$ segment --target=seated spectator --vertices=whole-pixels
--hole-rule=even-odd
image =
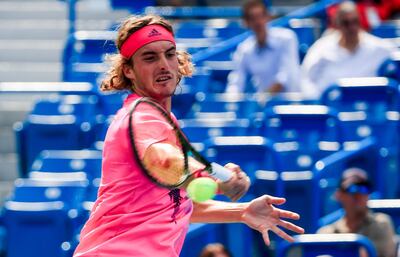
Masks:
[[[303,78],[302,85],[302,92],[307,96],[313,98],[317,98],[327,87],[336,82],[339,78],[348,77],[366,77],[375,76],[380,65],[389,57],[391,52],[396,48],[391,44],[362,30],[360,26],[360,21],[356,6],[351,2],[344,2],[340,5],[336,15],[336,24],[338,29],[321,38],[315,42],[306,55],[302,65]]]
[[[199,257],[233,257],[227,248],[223,245],[219,243],[210,243],[204,247]]]
[[[335,196],[342,206],[346,214],[340,219],[332,224],[320,228],[317,233],[355,233],[364,235],[371,240],[376,249],[378,257],[395,257],[396,247],[393,223],[388,215],[381,213],[374,213],[368,209],[367,203],[369,195],[372,190],[372,186],[365,171],[358,168],[349,168],[343,172],[339,187],[336,192]]]
[[[355,0],[360,17],[360,23],[362,27],[366,30],[379,26],[382,21],[392,18],[400,9],[400,0]],[[337,11],[338,5],[334,5],[328,8],[327,7],[327,12],[328,16],[331,21],[334,19],[336,11]],[[333,21],[333,27],[335,25]]]
[[[298,83],[299,69],[298,42],[295,33],[289,29],[272,27],[268,29],[267,22],[271,19],[263,1],[251,0],[245,3],[243,7],[243,16],[246,26],[255,33],[238,45],[237,49],[233,57],[235,64],[235,69],[229,74],[226,92],[233,93],[251,91],[277,93],[284,91],[299,91],[295,89]],[[247,90],[249,80],[254,88]]]

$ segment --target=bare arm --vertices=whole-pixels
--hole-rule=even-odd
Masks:
[[[281,218],[295,219],[295,220],[299,219],[299,215],[293,212],[287,211],[277,208],[272,205],[280,205],[284,203],[285,199],[265,195],[246,203],[228,203],[216,201],[209,201],[202,203],[194,203],[194,210],[191,218],[191,222],[218,223],[243,223],[260,232],[263,236],[265,242],[268,246],[270,243],[268,232],[270,229],[279,236],[289,241],[293,241],[293,238],[279,228],[278,226],[280,226],[298,233],[305,233],[302,228],[284,220]]]
[[[183,171],[184,167],[184,159],[183,154],[179,148],[169,143],[160,142],[151,145],[146,151],[143,158],[143,162],[148,171],[154,172],[153,176],[163,176],[171,179],[171,182],[178,182]],[[233,172],[233,176],[228,182],[219,182],[218,185],[222,193],[227,196],[233,201],[240,199],[247,191],[250,185],[250,181],[246,174],[241,170],[239,166],[231,163],[224,166]],[[192,158],[189,158],[189,167],[190,173],[193,173],[204,170],[206,166]],[[191,180],[190,178],[182,187],[186,187]],[[175,177],[171,175],[175,173]]]

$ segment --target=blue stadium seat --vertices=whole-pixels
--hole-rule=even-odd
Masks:
[[[336,108],[340,112],[364,111],[372,116],[368,118],[381,119],[383,114],[384,116],[385,111],[398,111],[400,99],[398,89],[398,84],[396,81],[383,77],[369,77],[367,78],[347,78],[339,79],[337,83],[326,89],[321,98],[321,102],[326,105]]]
[[[275,165],[275,163],[268,163],[269,159],[267,157],[273,154],[272,143],[265,138],[257,136],[223,136],[221,137],[217,137],[211,138],[205,142],[204,155],[210,160],[224,165],[231,162],[240,166],[248,175],[252,181],[254,181],[255,175],[255,171]]]
[[[50,180],[20,179],[15,181],[15,188],[12,195],[6,202],[4,206],[4,221],[7,231],[7,244],[8,256],[63,256],[63,249],[68,246],[64,243],[71,241],[79,228],[80,228],[85,220],[86,216],[83,216],[82,203],[86,197],[87,189],[87,180],[83,179],[65,182]]]
[[[360,248],[364,248],[366,251],[369,257],[376,257],[376,251],[370,240],[364,236],[355,234],[307,234],[303,235],[299,235],[295,236],[295,241],[291,243],[284,241],[278,246],[277,257],[282,257],[291,256],[290,254],[296,253],[304,257],[327,256],[345,257],[350,256],[359,256]]]
[[[384,185],[378,177],[380,173],[378,166],[379,161],[377,153],[377,147],[374,139],[366,139],[351,148],[332,152],[328,155],[323,157],[309,157],[301,156],[296,161],[304,162],[302,167],[297,167],[297,171],[288,169],[293,161],[286,153],[283,154],[273,146],[273,155],[270,155],[265,162],[264,168],[255,172],[256,178],[253,187],[252,192],[257,196],[265,194],[279,195],[287,198],[287,201],[283,207],[298,212],[302,217],[299,223],[310,232],[314,232],[318,226],[318,219],[323,216],[339,208],[336,202],[331,198],[338,185],[340,176],[342,171],[349,167],[358,167],[365,168],[372,178],[376,183],[376,190],[382,192]],[[273,162],[274,166],[270,167]]]
[[[46,257],[63,257],[63,252],[62,248],[64,242],[69,241],[73,238],[74,233],[70,218],[63,208],[63,203],[59,201],[53,202],[30,203],[20,202],[6,202],[4,209],[4,220],[7,231],[7,257],[35,257],[39,256]]]
[[[395,233],[398,234],[400,233],[400,200],[398,199],[374,199],[368,201],[368,206],[372,211],[385,213],[391,217],[395,228]]]
[[[21,176],[25,176],[32,163],[40,151],[47,149],[76,149],[88,148],[95,141],[96,135],[96,129],[98,125],[98,121],[104,118],[99,112],[97,104],[97,97],[93,96],[86,97],[82,96],[67,95],[40,101],[36,104],[31,113],[23,123],[17,123],[14,127],[17,137],[17,145],[20,161],[20,170]]]
[[[372,136],[376,138],[378,144],[381,148],[380,155],[384,157],[381,170],[383,177],[388,185],[387,189],[383,195],[388,198],[396,197],[399,193],[396,189],[400,179],[397,169],[399,161],[399,122],[400,118],[399,109],[400,97],[398,89],[398,84],[396,81],[382,77],[373,77],[371,78],[352,78],[339,80],[337,84],[327,89],[322,96],[322,101],[326,104],[338,110],[338,116],[342,129],[343,140],[347,142],[354,142]]]
[[[252,119],[256,114],[262,110],[261,104],[257,98],[257,95],[245,94],[233,94],[225,93],[221,94],[199,93],[196,96],[196,103],[193,105],[188,117],[196,118],[219,119],[232,119],[241,118]]]
[[[400,28],[396,21],[392,21],[394,22],[386,22],[381,24],[377,27],[371,29],[371,33],[376,36],[382,38],[396,38],[400,36]]]
[[[96,85],[99,76],[105,72],[107,68],[103,62],[106,54],[111,54],[116,52],[116,47],[114,43],[116,33],[112,31],[78,31],[71,35],[70,35],[64,48],[63,59],[63,81],[73,82],[77,81],[82,82],[89,82]]]
[[[100,114],[100,111],[98,107],[98,103],[99,99],[96,95],[58,95],[38,100],[29,114],[36,115],[73,115],[78,118],[77,122],[92,122],[96,120],[96,116]]]
[[[184,133],[189,138],[190,142],[199,143],[203,142],[211,138],[219,136],[244,136],[248,134],[250,129],[250,123],[248,119],[220,120],[222,119],[183,119],[178,122],[180,122],[180,126]]]
[[[190,225],[180,256],[183,257],[187,257],[198,256],[201,252],[202,248],[208,244],[217,242],[222,244],[238,257],[248,257],[251,251],[252,237],[250,228],[243,224],[204,224],[196,223]]]
[[[341,132],[337,121],[336,114],[334,110],[322,105],[279,105],[265,110],[265,116],[261,125],[263,131],[263,135],[276,142],[296,142],[300,144],[299,148],[303,150],[310,149],[317,149],[321,142],[341,142]]]
[[[315,100],[304,98],[303,94],[294,92],[287,92],[285,93],[281,93],[274,96],[267,97],[265,101],[265,108],[269,108],[278,105],[314,105],[319,104],[319,100]]]
[[[313,19],[293,19],[289,20],[289,28],[293,30],[296,34],[298,39],[299,45],[299,56],[301,62],[308,50],[315,41],[320,37],[321,33],[321,24],[319,20]]]
[[[56,179],[61,176],[62,173],[83,172],[90,181],[101,177],[101,173],[102,155],[101,151],[93,150],[46,150],[41,152],[37,159],[33,163],[30,173],[30,177],[37,178],[41,177],[43,178],[47,178],[51,177]]]
[[[88,183],[86,179],[82,178],[77,180],[71,181],[47,180],[25,179],[17,179],[15,182],[15,188],[9,200],[15,202],[52,202],[59,201],[63,203],[63,208],[67,210],[75,209],[80,210],[82,201],[86,198]]]
[[[202,64],[210,70],[210,83],[208,86],[208,92],[217,93],[224,93],[227,84],[228,78],[228,76],[235,66],[234,62],[229,60],[207,60],[209,61],[204,61]]]
[[[378,76],[387,77],[395,80],[400,83],[400,51],[396,51],[390,54],[392,55],[386,60],[382,63],[378,70],[377,74]]]

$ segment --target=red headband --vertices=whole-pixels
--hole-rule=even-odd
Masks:
[[[138,49],[145,45],[155,41],[171,41],[175,46],[175,41],[173,36],[171,32],[164,27],[160,25],[149,25],[142,28],[130,35],[126,41],[122,44],[120,52],[125,58],[130,59]]]

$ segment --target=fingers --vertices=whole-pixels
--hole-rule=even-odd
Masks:
[[[300,215],[296,213],[289,211],[280,209],[276,209],[279,211],[279,216],[282,218],[286,218],[295,220],[299,220],[300,219]]]
[[[280,205],[284,204],[286,201],[286,199],[285,198],[277,197],[266,195],[265,196],[264,195],[265,199],[265,200],[267,204]]]
[[[302,234],[304,233],[304,229],[290,222],[284,221],[285,220],[280,220],[278,223],[278,225],[294,232]]]
[[[262,233],[262,235],[263,239],[266,245],[268,246],[270,245],[270,241],[268,233],[268,230],[266,229],[260,233]]]
[[[233,163],[229,163],[224,166],[224,167],[236,173],[240,173],[241,171],[240,166],[237,165]]]
[[[291,236],[290,236],[282,230],[279,228],[275,226],[271,228],[272,231],[280,237],[290,242],[294,242],[294,238]]]

